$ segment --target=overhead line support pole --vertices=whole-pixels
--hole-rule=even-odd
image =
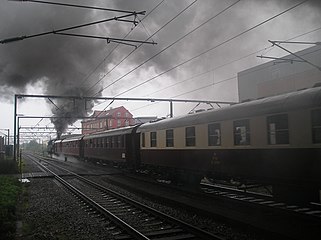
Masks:
[[[280,48],[294,56],[298,58],[307,63],[316,68],[320,71],[321,71],[321,67],[314,64],[307,60],[292,52],[276,43],[276,41],[267,40],[271,43],[271,44],[276,46]]]
[[[58,30],[50,31],[45,32],[31,35],[27,36],[26,35],[24,36],[16,37],[0,40],[0,43],[4,44],[17,41],[23,40],[29,38],[38,37],[51,34],[55,34],[60,32],[67,31],[71,30],[88,26],[92,25],[106,22],[115,20],[115,18],[107,18],[109,19],[105,19],[88,23],[64,28]],[[123,20],[124,21],[122,18],[125,18],[139,13],[132,13],[133,14],[128,14],[118,17],[117,16],[117,21]],[[134,21],[126,20],[131,22],[134,23]],[[142,12],[138,12],[140,13]]]
[[[14,161],[16,161],[16,137],[17,131],[16,129],[17,121],[16,117],[17,119],[17,96],[15,93],[14,102],[14,154],[13,152],[14,156]]]
[[[225,101],[214,101],[204,100],[184,99],[176,99],[156,98],[128,98],[122,97],[124,98],[118,97],[91,97],[71,96],[67,96],[47,95],[33,95],[19,94],[21,95],[16,95],[20,98],[28,97],[35,98],[60,98],[69,99],[90,100],[108,100],[129,101],[140,101],[161,102],[171,102],[169,101],[176,102],[183,102],[188,103],[186,102],[195,103],[214,103],[225,104],[229,104],[231,105],[236,103],[237,102]]]

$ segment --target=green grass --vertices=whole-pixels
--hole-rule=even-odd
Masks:
[[[0,176],[0,239],[14,239],[15,230],[16,222],[16,206],[19,194],[21,189],[20,184],[16,178],[12,177],[4,176]]]

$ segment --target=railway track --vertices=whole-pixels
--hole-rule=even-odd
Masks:
[[[237,205],[255,208],[261,208],[265,210],[270,210],[276,212],[284,213],[290,215],[301,217],[305,217],[311,219],[321,220],[321,205],[316,203],[312,203],[303,205],[296,205],[284,202],[277,201],[273,199],[273,196],[265,194],[252,192],[246,192],[242,190],[234,188],[219,185],[215,185],[210,183],[201,183],[200,185],[201,191],[203,196],[221,200],[224,201],[230,201]],[[157,184],[164,185],[169,188],[172,188],[178,190],[182,190],[176,186],[172,186],[169,184],[165,184],[161,182],[157,182]],[[150,180],[129,175],[128,177],[141,181],[151,182]],[[196,196],[199,194],[196,192]],[[185,192],[184,188],[182,191]],[[190,193],[194,195],[195,193]]]
[[[321,206],[313,203],[299,206],[299,205],[290,204],[273,200],[272,196],[261,194],[252,193],[246,192],[236,189],[225,187],[213,185],[212,184],[202,183],[201,187],[204,193],[211,196],[221,197],[237,202],[247,204],[247,205],[254,204],[263,208],[275,209],[281,211],[290,213],[296,215],[305,215],[306,217],[319,219],[321,222]]]
[[[127,185],[126,181],[118,180],[118,176],[108,176],[108,180],[123,187],[129,187],[134,191],[140,193],[144,193],[144,189],[136,186],[140,182],[150,183],[149,189],[153,185],[160,185],[167,189],[167,192],[173,190],[179,196],[185,196],[180,199],[174,199],[164,196],[164,200],[168,199],[168,201],[174,204],[176,203],[188,209],[192,208],[206,215],[217,216],[222,217],[227,220],[231,220],[242,226],[246,227],[251,226],[255,229],[264,231],[263,236],[270,234],[273,240],[274,234],[292,239],[311,239],[310,236],[320,235],[321,224],[320,207],[317,203],[303,206],[298,206],[274,201],[270,195],[259,194],[241,191],[236,189],[218,186],[214,186],[211,184],[204,184],[201,186],[204,192],[187,192],[186,189],[171,185],[152,181],[140,176],[136,177],[130,174],[128,178],[133,180],[133,184]],[[190,203],[185,199],[190,198],[196,200]],[[148,196],[152,197],[153,193]]]
[[[70,174],[66,177],[61,177],[53,171],[48,168],[53,164],[42,159],[41,162],[45,162],[50,166],[44,166],[33,156],[27,155],[25,156],[39,164],[54,176],[57,181],[62,185],[70,190],[81,203],[84,209],[90,212],[90,214],[100,218],[106,225],[105,229],[111,232],[116,239],[154,239],[163,240],[186,239],[201,239],[222,240],[222,238],[207,232],[168,215],[146,206],[121,194],[110,190],[103,186],[63,168],[55,165],[54,168],[58,168]]]

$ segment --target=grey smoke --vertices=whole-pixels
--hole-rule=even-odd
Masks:
[[[104,58],[115,45],[101,40],[85,39],[54,35],[50,35],[12,43],[0,45],[0,101],[12,101],[14,93],[24,93],[28,85],[40,81],[44,82],[44,94],[62,95],[91,96],[96,94],[103,86],[111,83],[114,79],[120,77],[121,73],[108,75],[101,83],[91,88],[95,82],[115,64],[128,54],[133,48],[122,45],[88,78],[88,75]],[[294,4],[291,0],[277,1],[265,1],[243,0],[223,15],[209,23],[201,29],[157,57],[137,71],[106,90],[111,97],[145,79],[139,78],[140,73],[153,67],[156,73],[164,71],[184,60],[189,58],[204,50],[213,46]],[[121,14],[51,6],[25,2],[26,3],[0,1],[0,39],[34,34],[116,16]],[[173,80],[179,79],[181,73],[186,76],[202,71],[221,64],[232,58],[236,58],[261,47],[266,46],[267,40],[286,35],[287,33],[303,31],[308,25],[311,29],[320,26],[321,12],[321,3],[317,0],[311,0],[279,20],[248,35],[246,40],[242,38],[235,42],[210,53],[207,60],[197,60],[177,70],[169,73]],[[122,67],[129,70],[155,54],[194,27],[232,3],[234,1],[203,0],[197,2],[183,14],[153,38],[157,45],[144,45],[126,60]],[[143,40],[174,16],[192,1],[171,1],[167,0],[144,21],[144,27],[140,24],[128,38]],[[160,0],[152,1],[148,0],[86,1],[70,1],[68,3],[89,4],[105,7],[139,11],[145,10],[149,12]],[[88,34],[121,38],[134,26],[130,23],[110,22],[72,31],[73,33]],[[87,116],[93,103],[89,103],[85,110],[83,101],[76,101],[61,100],[55,101],[58,109],[50,103],[54,115],[72,117],[76,115]],[[63,132],[67,125],[73,123],[76,119],[69,118],[64,120],[60,118],[54,122],[58,132]],[[219,74],[223,75],[232,71],[232,67]]]

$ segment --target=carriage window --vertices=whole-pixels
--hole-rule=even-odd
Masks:
[[[93,148],[93,141],[94,140],[90,139],[90,148]]]
[[[110,137],[110,148],[114,148],[114,137]]]
[[[221,144],[221,130],[220,125],[219,123],[215,123],[213,124],[209,124],[208,127],[208,145],[211,146],[220,146]]]
[[[117,136],[117,146],[119,149],[122,145],[122,141],[120,140],[122,140],[121,136]]]
[[[151,132],[150,135],[150,146],[152,147],[156,147],[157,145],[157,136],[156,132]]]
[[[321,143],[321,109],[316,109],[318,110],[314,110],[311,112],[312,126],[312,139],[313,143]]]
[[[145,133],[142,133],[142,147],[145,147]]]
[[[169,129],[171,130],[166,130],[166,147],[174,147],[174,136],[173,129]]]
[[[286,114],[278,114],[280,115],[275,115],[267,117],[267,124],[268,140],[268,144],[272,145],[281,144],[289,144],[289,138],[288,119],[288,115]]]
[[[117,136],[113,136],[112,139],[112,148],[118,148],[118,140]]]
[[[110,148],[110,146],[111,142],[110,137],[106,137],[106,148]]]
[[[250,128],[249,121],[247,118],[246,120],[242,120],[234,121],[234,145],[250,145]]]
[[[189,127],[185,128],[185,138],[186,146],[195,146],[195,127]]]
[[[122,135],[121,138],[121,148],[125,148],[125,135]]]

